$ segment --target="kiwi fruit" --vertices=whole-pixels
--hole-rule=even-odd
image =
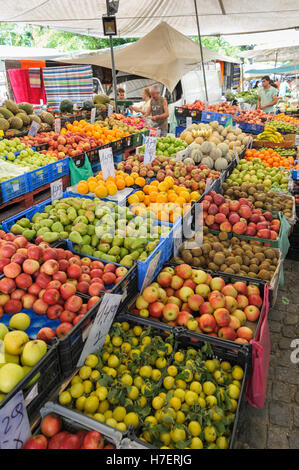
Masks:
[[[256,278],[257,276],[257,274],[253,272],[250,272],[250,270],[247,274],[248,277]]]
[[[228,233],[226,232],[220,232],[219,235],[219,240],[222,241],[226,241],[228,238]]]
[[[193,257],[191,265],[194,266],[198,267],[201,266],[200,258],[198,257]]]
[[[228,248],[230,247],[230,242],[229,241],[225,241],[221,244],[223,244],[223,247]]]
[[[202,249],[202,253],[204,254],[208,254],[211,250],[211,245],[208,243],[203,243],[201,249]]]
[[[258,277],[263,280],[267,280],[265,281],[271,280],[271,276],[269,272],[270,271],[268,271],[264,269],[263,269],[258,273]]]
[[[222,264],[220,267],[220,271],[224,272],[225,270],[228,266],[226,264]]]
[[[203,228],[203,234],[206,235],[208,233],[209,229],[208,227],[204,225]]]
[[[250,264],[249,267],[250,272],[258,273],[259,271],[259,267],[255,264]]]
[[[277,267],[278,266],[273,264],[271,265],[270,266],[270,270],[275,272]]]
[[[198,247],[199,248],[192,248],[191,251],[192,255],[195,257],[201,256],[202,254],[202,249]]]
[[[260,265],[260,267],[261,271],[262,269],[269,270],[270,268],[270,262],[268,261],[263,261]]]
[[[244,255],[243,258],[243,264],[247,266],[249,266],[250,262],[250,258],[248,256]]]
[[[232,237],[231,239],[231,243],[234,244],[239,244],[240,242],[238,238],[236,237]]]
[[[249,271],[249,267],[243,264],[241,266],[242,271],[246,272],[247,274]]]
[[[216,251],[217,252],[218,252],[222,251],[223,247],[221,243],[217,242],[214,242],[212,246],[212,249]]]
[[[208,265],[208,269],[212,271],[218,271],[219,267],[219,266],[212,262],[211,261]]]
[[[225,261],[225,255],[221,252],[219,252],[215,254],[213,258],[213,262],[219,266],[223,264]]]
[[[237,274],[240,270],[240,265],[236,263],[235,263],[231,265],[230,266],[230,267],[234,272],[235,273]]]
[[[265,254],[266,258],[271,259],[273,259],[276,255],[275,251],[272,249],[270,248],[266,250],[264,254]]]
[[[260,261],[255,257],[254,256],[251,260],[251,264],[258,265],[260,264]]]
[[[224,272],[230,274],[235,274],[233,269],[229,267],[227,268],[226,268]]]
[[[241,265],[243,261],[242,256],[237,255],[236,257],[235,255],[235,260],[237,264]]]
[[[258,264],[259,264],[265,260],[265,256],[264,253],[261,253],[257,252],[256,254],[255,252],[255,257],[258,261],[257,265]]]
[[[200,261],[200,265],[202,266],[206,266],[207,263],[205,257],[203,256],[201,256],[199,257]]]
[[[191,264],[192,260],[192,257],[193,259],[191,252],[187,250],[183,250],[181,254],[183,259],[186,264]]]

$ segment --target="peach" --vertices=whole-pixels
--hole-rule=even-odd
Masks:
[[[231,224],[229,224],[231,223],[227,221],[223,223],[220,226],[220,231],[229,233],[230,231],[231,233],[232,228]]]
[[[229,312],[227,309],[223,308],[219,308],[214,311],[214,317],[218,326],[223,327],[228,326],[230,322],[230,317]]]
[[[180,289],[183,285],[184,281],[182,278],[177,275],[174,275],[172,278],[171,282],[170,287],[176,290]]]
[[[237,316],[230,315],[230,322],[228,326],[234,329],[235,330],[236,330],[241,327],[241,323],[239,319],[239,318],[235,317]]]
[[[253,335],[253,332],[249,327],[243,326],[237,330],[237,336],[240,338],[246,339],[248,342],[252,339]]]
[[[225,285],[225,281],[220,277],[213,277],[210,283],[210,287],[212,290],[213,291],[221,291],[222,289]]]

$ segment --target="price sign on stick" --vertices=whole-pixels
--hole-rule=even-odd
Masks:
[[[110,293],[104,295],[98,311],[93,324],[90,331],[82,352],[78,362],[77,367],[81,367],[84,363],[85,360],[88,355],[100,349],[103,345],[121,301],[123,295],[115,294],[108,294]]]
[[[181,223],[174,231],[173,236],[173,254],[174,256],[178,256],[179,252],[179,249],[182,244],[182,232],[183,228]]]
[[[0,409],[0,449],[21,449],[26,441],[31,435],[29,421],[24,401],[23,392],[21,391],[16,393],[4,407]]]
[[[28,136],[35,136],[38,131],[39,127],[39,123],[35,122],[37,121],[32,121],[31,125],[28,132]]]
[[[144,163],[145,165],[152,162],[154,160],[155,156],[157,141],[157,137],[154,137],[149,136],[145,137],[145,146],[144,159]]]
[[[56,118],[54,122],[54,128],[56,133],[60,133],[61,129],[61,120],[60,118]]]
[[[62,179],[60,179],[55,181],[50,184],[51,194],[51,200],[53,201],[59,199],[61,199],[63,195],[63,188]]]
[[[239,164],[239,160],[240,162],[239,157],[239,156],[236,150],[235,144],[233,147],[233,151],[236,159],[237,164]]]
[[[206,184],[204,194],[207,194],[211,189],[213,181],[212,178],[209,178],[206,180]]]
[[[299,134],[296,134],[295,139],[295,146],[299,146]]]
[[[101,169],[103,173],[103,177],[104,181],[110,176],[115,177],[115,170],[114,165],[112,148],[110,147],[106,149],[99,150],[99,156],[101,165]]]
[[[155,272],[157,266],[161,255],[161,251],[159,251],[149,263],[148,267],[144,280],[142,287],[141,292],[151,283],[154,276]]]
[[[92,107],[91,114],[90,122],[93,123],[95,122],[96,112],[96,108],[94,107],[93,109]]]
[[[192,117],[188,116],[187,118],[186,116],[186,126],[187,128],[191,126],[192,124]]]
[[[108,104],[108,107],[107,114],[109,118],[110,116],[113,112],[113,106],[110,104]]]

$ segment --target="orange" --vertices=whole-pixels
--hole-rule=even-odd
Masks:
[[[183,206],[186,202],[184,198],[180,196],[178,197],[177,197],[176,202],[180,207],[184,207]]]
[[[100,197],[105,197],[109,194],[108,193],[106,186],[103,184],[101,184],[96,187],[94,192],[96,196],[102,198]]]
[[[143,201],[146,206],[149,206],[150,202],[150,197],[151,196],[147,195],[144,197],[144,201]]]
[[[139,175],[135,180],[135,184],[136,184],[141,187],[144,187],[146,183],[145,179],[143,177],[139,177]]]
[[[92,181],[88,182],[89,193],[90,192],[94,192],[95,188],[98,186],[98,182],[96,181]]]
[[[134,180],[139,177],[139,174],[137,172],[133,172],[129,175],[133,178],[134,178]]]
[[[145,198],[145,195],[143,191],[139,190],[140,191],[137,191],[134,193],[138,198],[140,202],[143,202]]]
[[[172,188],[174,185],[174,180],[171,176],[167,176],[164,181],[168,184],[169,188]]]
[[[200,194],[196,191],[192,191],[194,192],[191,192],[190,196],[191,200],[195,200],[196,201],[200,198]]]
[[[115,177],[109,176],[108,176],[105,182],[107,183],[111,183],[109,182],[114,183],[115,183]]]
[[[180,193],[180,197],[183,197],[187,203],[188,202],[190,201],[190,196],[189,192],[185,191],[181,191]]]
[[[169,188],[168,189],[168,184],[166,182],[163,182],[159,183],[158,187],[159,191],[164,192],[166,192]]]
[[[134,184],[134,180],[131,176],[127,176],[126,178],[125,176],[125,180],[126,186],[130,186],[129,187],[133,185]]]
[[[93,181],[96,182],[97,181],[95,176],[90,176],[87,180],[88,184],[89,183]]]
[[[152,191],[149,196],[150,198],[150,202],[157,202],[158,191],[157,193],[157,191]]]
[[[114,183],[108,183],[107,186],[108,193],[111,197],[112,196],[116,194],[118,190],[116,184]]]
[[[136,193],[134,193],[128,197],[128,202],[130,205],[133,204],[138,203],[140,202],[138,196],[137,197]]]
[[[125,188],[126,186],[125,181],[124,179],[120,177],[116,177],[116,179],[115,183],[117,187],[118,190],[121,190]]]
[[[158,186],[159,184],[160,183],[156,180],[153,180],[150,184],[150,186]]]
[[[168,201],[167,196],[163,193],[159,193],[156,199],[157,204],[158,203],[167,203]]]
[[[89,191],[89,187],[87,182],[83,180],[79,182],[77,188],[79,194],[87,194]]]
[[[149,191],[151,187],[150,185],[146,185],[143,187],[143,191],[147,196],[149,193]]]

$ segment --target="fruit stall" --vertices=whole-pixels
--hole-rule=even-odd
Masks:
[[[21,433],[16,447],[13,423],[2,448],[47,449],[234,449],[243,402],[262,409],[265,401],[270,353],[267,347],[268,317],[277,300],[278,287],[283,285],[283,264],[286,257],[298,260],[299,173],[296,139],[298,120],[282,113],[270,119],[261,111],[245,112],[228,103],[209,105],[200,101],[176,109],[179,125],[175,136],[156,137],[141,118],[113,113],[105,95],[98,95],[75,113],[70,103],[63,103],[60,113],[44,111],[38,116],[26,102],[20,105],[7,101],[0,109],[0,126],[3,132],[0,144],[1,192],[0,273],[0,414],[3,419],[19,409],[23,416]],[[255,358],[259,348],[263,350],[263,366]],[[263,377],[257,386],[260,368],[264,366]]]

